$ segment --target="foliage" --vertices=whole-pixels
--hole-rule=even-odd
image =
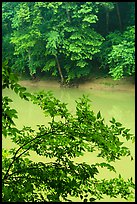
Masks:
[[[9,88],[11,89],[23,99],[29,101],[31,94],[26,92],[26,88],[21,86],[21,85],[17,83],[18,79],[16,75],[12,73],[11,74],[11,70],[8,66],[8,63],[9,62],[5,61],[2,66],[2,89]],[[3,97],[2,95],[2,111],[3,115],[2,120],[3,127],[2,128],[3,134],[6,138],[9,135],[15,134],[15,136],[17,131],[18,133],[18,129],[15,126],[15,124],[13,118],[18,118],[17,113],[18,112],[14,109],[11,109],[9,105],[9,103],[14,102],[7,96]]]
[[[134,39],[126,38],[126,35],[133,34],[134,20],[134,3],[132,2],[125,3],[121,2],[118,3],[114,2],[19,2],[3,2],[2,7],[2,22],[3,34],[2,32],[3,42],[2,46],[3,52],[3,61],[8,60],[13,71],[17,73],[22,73],[27,72],[28,74],[36,76],[42,72],[58,77],[69,82],[82,78],[91,74],[95,65],[97,66],[99,56],[101,67],[107,68],[109,66],[108,70],[112,76],[117,79],[129,74],[134,74]],[[120,43],[111,42],[115,40],[113,38],[120,38]],[[122,55],[123,57],[120,61],[119,57]],[[117,30],[122,33],[117,34]],[[124,9],[125,15],[123,12]]]
[[[14,1],[11,5],[10,2],[5,3],[7,4],[3,3],[2,6],[2,53],[3,53],[2,57],[3,61],[8,60],[11,66],[15,60],[14,57],[14,47],[10,42],[11,35],[12,31],[11,22],[14,15],[14,7],[16,7],[17,3],[15,2]]]
[[[48,125],[38,125],[38,130],[34,130],[30,127],[25,126],[21,129],[17,129],[14,123],[14,118],[17,118],[17,111],[10,108],[11,99],[7,97],[4,97],[3,102],[3,107],[2,115],[3,137],[10,137],[13,142],[19,146],[9,150],[3,149],[2,154],[2,196],[3,202],[54,202],[71,201],[69,196],[79,197],[84,202],[90,201],[92,202],[97,199],[101,199],[105,194],[111,197],[117,197],[119,194],[122,198],[129,199],[134,195],[134,184],[131,177],[126,182],[120,175],[117,177],[109,180],[107,179],[98,179],[97,176],[99,174],[100,168],[105,168],[109,171],[116,171],[111,162],[119,159],[124,156],[130,156],[132,158],[130,151],[121,140],[123,137],[127,140],[134,140],[134,137],[129,131],[113,118],[110,122],[110,126],[106,125],[100,111],[96,115],[91,109],[89,97],[85,96],[76,101],[76,112],[73,116],[69,111],[66,104],[55,98],[51,92],[47,92],[42,91],[35,94],[28,94],[25,89],[18,84],[10,70],[8,65],[3,65],[3,88],[10,88],[14,90],[17,89],[20,97],[31,101],[42,109],[45,116],[49,118],[49,122]],[[85,152],[91,152],[98,150],[98,157],[104,157],[104,162],[87,164],[86,162],[77,163],[74,158],[84,155]],[[39,155],[45,157],[45,162],[36,162],[31,160],[30,156],[30,149]],[[48,163],[47,158],[52,158]]]
[[[135,27],[133,26],[129,26],[126,31],[122,34],[120,32],[110,33],[106,38],[106,40],[103,46],[102,47],[102,51],[100,54],[101,60],[104,61],[102,64],[103,67],[108,66],[109,72],[114,79],[119,79],[124,77],[125,76],[133,75],[135,72]]]

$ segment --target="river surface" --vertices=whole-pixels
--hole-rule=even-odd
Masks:
[[[76,104],[75,101],[84,94],[89,96],[92,102],[91,107],[96,114],[100,109],[102,115],[105,119],[105,123],[109,124],[109,121],[113,116],[117,121],[122,123],[124,127],[131,129],[131,133],[135,134],[135,93],[133,90],[129,91],[115,90],[100,90],[98,89],[96,90],[88,88],[61,88],[52,84],[52,83],[48,82],[48,84],[36,86],[33,83],[33,86],[26,86],[28,91],[32,92],[36,92],[42,90],[49,91],[49,90],[53,91],[54,95],[63,102],[68,103],[68,107],[71,112],[75,115],[75,108]],[[3,91],[3,95],[6,95],[12,98],[13,100],[11,107],[17,109],[19,118],[15,121],[18,128],[22,128],[24,126],[30,126],[35,129],[37,124],[47,124],[47,119],[44,115],[42,111],[38,106],[33,104],[30,102],[20,99],[20,97],[11,90],[7,89]],[[123,178],[127,179],[131,177],[135,178],[135,161],[131,161],[129,157],[127,157],[115,162],[114,166],[117,170],[117,174],[113,173],[114,172],[109,172],[105,169],[101,169],[99,176],[99,178],[105,178],[109,179],[110,178],[115,177],[120,173]],[[86,153],[85,156],[76,159],[77,162],[82,162],[84,161],[88,163],[93,162],[99,162],[104,160],[97,158],[95,154]],[[124,202],[125,200],[119,197],[117,198],[110,198],[105,195],[103,199],[98,202]],[[3,137],[2,146],[5,148],[9,149],[15,146],[8,138],[4,139]],[[135,145],[130,142],[126,142],[126,145],[130,148],[133,158],[135,155]],[[33,153],[31,154],[31,158],[36,161],[44,161],[44,158],[40,157]],[[79,199],[74,197],[73,201],[82,201]],[[129,201],[133,202],[134,200]]]

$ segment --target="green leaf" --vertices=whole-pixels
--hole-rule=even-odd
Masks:
[[[80,195],[80,198],[83,199],[83,195]]]
[[[97,199],[93,198],[88,199],[91,201],[89,202],[93,202]]]
[[[134,160],[133,156],[131,156],[131,161]]]
[[[19,88],[15,86],[14,89],[15,93],[18,93],[19,92]]]
[[[121,123],[117,122],[114,124],[118,127],[121,127],[123,125]]]
[[[116,121],[114,117],[111,117],[113,118],[109,121],[113,124],[115,124]]]
[[[26,91],[26,88],[25,87],[21,87],[20,86],[19,91],[22,92]]]
[[[97,119],[101,118],[101,115],[100,110],[97,114]]]
[[[85,198],[83,201],[84,202],[88,202],[88,199]]]

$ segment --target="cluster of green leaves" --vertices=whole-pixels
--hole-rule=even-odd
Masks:
[[[18,79],[16,75],[12,73],[10,68],[8,67],[8,63],[9,62],[5,61],[2,66],[2,89],[9,88],[12,90],[21,97],[21,98],[26,100],[29,101],[29,99],[31,96],[31,94],[27,92],[26,93],[26,88],[21,86],[22,85],[18,84]],[[13,102],[8,96],[2,96],[2,123],[3,125],[2,130],[5,136],[5,137],[10,134],[11,135],[17,132],[19,132],[18,131],[16,127],[13,119],[16,118],[18,118],[17,113],[18,112],[14,109],[11,109],[9,104]]]
[[[129,134],[129,130],[121,126],[123,125],[112,118],[110,126],[106,125],[101,115],[100,110],[96,115],[91,109],[89,97],[85,96],[76,101],[76,112],[73,116],[69,111],[66,104],[55,98],[52,93],[43,91],[38,93],[29,95],[28,99],[39,106],[43,111],[45,117],[49,116],[49,122],[47,126],[43,124],[38,126],[38,130],[34,130],[30,127],[24,126],[21,130],[16,127],[11,131],[12,126],[15,126],[14,122],[14,118],[17,118],[17,111],[10,108],[9,104],[12,100],[7,97],[3,99],[3,113],[2,117],[3,121],[2,125],[4,129],[3,134],[4,137],[10,137],[13,142],[19,146],[8,150],[3,149],[2,156],[2,196],[3,202],[53,202],[70,201],[69,196],[82,198],[80,199],[85,202],[90,201],[94,201],[97,199],[102,199],[105,194],[111,197],[116,197],[120,195],[122,198],[129,199],[134,195],[134,183],[131,178],[126,181],[120,176],[109,180],[107,179],[98,179],[99,169],[100,167],[105,168],[109,171],[117,172],[111,163],[124,156],[131,156],[130,151],[127,147],[123,146],[123,142],[121,142],[121,138],[125,137],[128,140],[134,140],[134,136]],[[86,162],[77,163],[74,158],[84,155],[85,152],[91,152],[98,150],[98,156],[104,158],[105,162],[87,164]],[[36,162],[31,160],[30,155],[30,150],[36,153],[37,155],[45,157],[45,162]],[[12,74],[7,66],[3,66],[3,73],[7,73],[6,70],[9,70],[7,78],[10,78],[11,85],[14,81],[14,79]],[[5,82],[5,76],[3,78],[5,86],[2,88],[11,88],[12,85],[8,86],[9,81]],[[22,90],[20,86],[19,92],[23,94],[28,94]],[[18,87],[17,81],[14,87]]]
[[[29,101],[29,99],[31,96],[31,94],[27,92],[26,93],[26,88],[22,86],[18,83],[18,78],[15,74],[11,72],[11,70],[8,65],[8,61],[4,61],[6,62],[3,62],[2,67],[2,89],[9,88],[15,92],[15,93],[19,94],[20,97],[24,99]]]
[[[102,64],[103,67],[108,67],[109,71],[109,74],[115,79],[119,79],[124,77],[125,76],[130,76],[134,74],[135,72],[135,26],[129,26],[126,31],[122,32],[124,33],[122,34],[119,32],[110,33],[106,38],[106,40],[103,46],[102,47],[102,51],[100,55],[102,62],[104,59],[104,62]]]
[[[108,28],[110,25],[114,23],[109,14],[110,12],[114,18],[117,15],[116,8],[121,8],[120,12],[124,6],[122,3],[108,2],[3,2],[2,7],[3,46],[3,61],[8,60],[14,72],[26,72],[31,75],[37,74],[43,72],[47,73],[54,76],[60,77],[62,82],[65,81],[69,82],[89,75],[92,71],[92,63],[93,59],[97,62],[97,55],[100,51],[103,41],[105,41],[105,45],[103,50],[100,55],[100,63],[105,66],[109,65],[110,74],[115,78],[119,78],[126,74],[134,74],[133,62],[134,48],[133,38],[130,39],[129,35],[134,33],[132,28],[122,33],[116,34],[115,31],[118,26],[114,24],[113,29]],[[129,15],[124,25],[131,26],[135,24],[129,19],[133,18],[133,14],[134,5],[131,1],[128,5],[126,9],[129,10],[132,15]],[[110,49],[108,41],[112,42],[114,34],[115,36],[120,39],[120,43],[111,43],[111,50],[108,54],[106,49]],[[113,34],[107,35],[112,29]],[[118,59],[122,54],[122,60]],[[104,58],[106,63],[104,65]]]

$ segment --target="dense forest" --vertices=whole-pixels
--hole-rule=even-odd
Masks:
[[[2,95],[2,139],[9,139],[17,147],[11,145],[10,149],[6,148],[2,148],[2,202],[72,202],[75,197],[84,202],[96,202],[96,200],[102,201],[105,195],[111,198],[120,198],[130,202],[134,199],[135,184],[132,176],[127,179],[116,170],[114,163],[124,157],[128,157],[131,162],[135,159],[130,149],[126,144],[126,142],[134,143],[135,137],[130,131],[130,129],[123,126],[121,122],[112,117],[107,125],[100,110],[96,113],[92,110],[90,97],[84,95],[76,101],[75,113],[72,114],[66,103],[55,97],[52,92],[41,91],[37,92],[30,92],[19,83],[19,77],[24,75],[32,79],[43,76],[52,77],[64,84],[70,84],[78,80],[86,79],[94,73],[99,72],[99,70],[117,80],[127,76],[133,76],[135,73],[135,41],[134,2],[2,2],[2,91],[9,90],[25,101],[39,107],[48,123],[38,124],[36,129],[30,126],[25,125],[21,128],[16,125],[16,121],[20,120],[19,115],[16,109],[13,105],[14,101],[8,94]],[[81,161],[77,162],[75,159],[85,155],[87,152],[92,154],[96,151],[98,158],[104,159],[99,162],[95,160],[91,160],[90,164]],[[113,178],[100,178],[98,176],[103,168],[107,172],[115,173]],[[31,158],[31,152],[43,158],[44,162],[36,161]],[[32,113],[31,120],[34,121],[34,113]],[[17,104],[22,110],[21,104]]]
[[[74,81],[91,75],[93,72],[101,70],[110,75],[115,79],[119,79],[125,76],[134,75],[135,71],[135,22],[134,18],[135,6],[134,2],[3,2],[2,7],[2,32],[3,44],[2,42],[3,61],[8,61],[9,65],[15,73],[25,73],[33,78],[44,74],[47,76],[53,76],[59,79],[62,83]]]

